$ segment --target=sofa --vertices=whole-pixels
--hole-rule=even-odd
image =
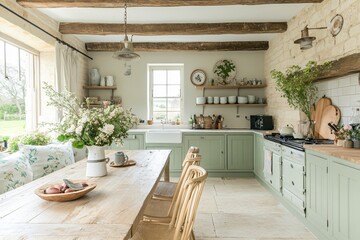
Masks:
[[[19,151],[12,154],[0,154],[0,194],[7,192],[46,175],[73,163],[77,160],[85,158],[85,148],[81,150],[74,150],[71,143],[69,142],[64,144],[60,143],[49,144],[45,146],[23,145],[19,147]]]

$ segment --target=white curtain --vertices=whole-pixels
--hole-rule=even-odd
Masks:
[[[65,89],[75,94],[77,93],[79,72],[78,67],[78,53],[69,47],[61,43],[57,42],[56,45],[56,76],[55,89],[60,92],[64,91]],[[62,112],[57,112],[55,117],[57,121],[61,120],[62,116]]]
[[[78,76],[79,78],[78,67],[78,53],[69,47],[61,43],[57,43],[56,46],[56,87],[58,91],[62,91],[65,89],[72,92],[76,94],[77,90]]]

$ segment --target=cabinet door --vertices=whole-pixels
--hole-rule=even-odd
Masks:
[[[144,149],[144,135],[142,134],[129,134],[127,138],[125,140],[124,138],[123,145],[121,146],[119,146],[114,143],[110,146],[111,149],[116,150],[135,150]]]
[[[249,135],[241,134],[243,135],[231,136],[233,135],[227,136],[227,149],[228,153],[227,157],[228,165],[228,169],[231,170],[253,171],[254,167],[254,139],[253,135]]]
[[[186,152],[190,146],[194,146],[199,147],[202,158],[200,165],[207,171],[216,170],[225,170],[225,152],[224,154],[225,146],[225,138],[223,135],[219,136],[197,135],[199,136],[184,136],[184,144]]]
[[[182,147],[169,146],[162,144],[161,145],[151,146],[146,146],[146,149],[149,150],[153,149],[154,150],[171,149],[170,160],[170,171],[178,172],[182,170],[182,163],[184,159],[183,158],[182,154],[183,150]]]
[[[263,170],[264,166],[264,153],[263,149],[264,145],[264,139],[262,135],[256,134],[255,133],[255,138],[254,157],[254,171],[257,176],[262,179],[264,178]]]
[[[327,225],[328,217],[328,160],[329,159],[306,153],[306,215],[308,220],[315,226],[324,234],[327,235],[328,229]]]
[[[359,225],[360,221],[360,170],[334,162],[333,161],[331,166],[332,186],[332,217],[333,221],[332,226],[334,238],[340,240],[356,240],[360,239],[360,229]]]

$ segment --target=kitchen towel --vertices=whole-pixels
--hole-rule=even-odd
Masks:
[[[273,166],[272,151],[265,149],[264,156],[264,167],[263,171],[265,174],[272,175],[273,173]]]

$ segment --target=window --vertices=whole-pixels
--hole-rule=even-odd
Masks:
[[[149,65],[148,68],[149,77],[148,86],[149,91],[148,118],[154,120],[154,122],[171,122],[181,120],[181,113],[183,108],[182,99],[182,91],[181,91],[183,83],[183,64],[174,64],[172,65]]]
[[[20,134],[29,129],[29,125],[33,126],[33,117],[27,113],[34,113],[34,109],[31,98],[34,82],[34,61],[36,57],[35,55],[24,49],[20,48],[15,45],[0,39],[0,136],[10,136]]]

